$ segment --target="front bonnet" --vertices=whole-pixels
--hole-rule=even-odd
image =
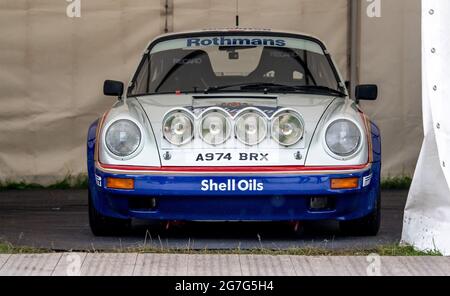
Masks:
[[[167,94],[143,96],[135,98],[131,97],[117,103],[112,107],[105,118],[102,129],[99,135],[99,160],[102,164],[150,167],[195,167],[199,166],[214,167],[252,167],[297,166],[341,166],[366,164],[368,160],[369,143],[366,130],[366,123],[352,100],[338,97],[306,94],[285,94],[275,95],[227,93],[228,94]],[[304,137],[294,145],[287,147],[281,145],[271,138],[269,129],[268,135],[262,142],[254,146],[245,145],[232,135],[224,144],[214,146],[206,143],[199,137],[198,122],[204,111],[210,108],[220,108],[230,115],[232,123],[239,111],[245,108],[255,108],[264,114],[269,122],[277,111],[286,108],[297,112],[302,117],[304,125]],[[356,123],[361,130],[362,140],[359,152],[351,157],[344,159],[338,159],[326,151],[324,140],[326,131],[329,124],[334,121],[343,118],[348,119]],[[107,127],[119,119],[129,119],[138,124],[142,131],[142,142],[141,149],[137,155],[127,158],[117,158],[108,151],[104,143],[104,138]],[[192,113],[197,124],[194,128],[195,132],[193,140],[185,145],[177,146],[171,144],[163,138],[162,123],[165,115],[175,109],[183,108]]]
[[[156,95],[139,97],[138,100],[147,115],[153,129],[161,160],[162,166],[264,166],[305,165],[308,148],[317,126],[324,113],[335,99],[334,97],[297,94],[269,95],[229,94],[223,95],[213,94],[191,95],[183,94],[177,95]],[[223,144],[215,146],[205,144],[198,135],[198,129],[194,128],[196,133],[191,142],[182,146],[172,145],[163,138],[162,123],[164,116],[173,109],[182,108],[191,111],[198,120],[202,113],[210,107],[218,107],[224,110],[233,118],[243,109],[251,107],[259,110],[265,114],[269,120],[280,109],[288,108],[297,111],[303,119],[305,128],[304,137],[297,143],[289,147],[282,146],[268,136],[263,142],[254,146],[247,146],[233,137]]]

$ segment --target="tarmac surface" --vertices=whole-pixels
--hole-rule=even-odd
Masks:
[[[370,249],[382,245],[391,245],[400,242],[404,206],[408,191],[382,191],[382,227],[377,237],[346,237],[340,235],[335,221],[308,223],[300,226],[300,230],[295,231],[293,224],[283,223],[193,223],[170,225],[167,230],[165,226],[149,225],[142,221],[134,221],[132,230],[128,234],[115,237],[96,237],[91,234],[88,223],[87,208],[87,190],[12,190],[0,192],[0,241],[9,242],[16,246],[26,246],[66,251],[119,251],[127,248],[140,247],[195,249],[249,249],[260,248],[281,249],[310,247],[328,249]]]

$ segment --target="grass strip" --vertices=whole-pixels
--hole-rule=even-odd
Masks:
[[[419,251],[411,246],[386,245],[370,249],[361,249],[357,250],[343,249],[300,248],[276,249],[259,248],[251,249],[198,249],[182,248],[146,247],[126,248],[116,249],[113,251],[92,250],[79,252],[96,253],[143,253],[166,254],[187,254],[210,255],[218,254],[255,255],[266,255],[277,256],[282,255],[305,256],[367,256],[373,254],[377,254],[381,256],[443,256],[440,252],[434,250],[424,251]],[[42,253],[53,253],[58,251],[53,250],[28,247],[14,246],[9,243],[0,243],[0,254],[19,254]]]

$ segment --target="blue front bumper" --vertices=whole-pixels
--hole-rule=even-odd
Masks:
[[[134,218],[156,220],[237,221],[286,221],[309,220],[350,220],[359,218],[367,215],[373,211],[379,190],[380,163],[374,163],[369,169],[354,173],[341,174],[281,175],[261,175],[253,174],[244,176],[240,175],[235,176],[161,175],[133,175],[108,173],[95,168],[96,180],[90,175],[90,188],[94,206],[102,215],[118,218]],[[135,190],[118,190],[105,188],[106,177],[133,178],[135,182]],[[330,185],[330,178],[359,177],[359,187],[351,190],[331,190]],[[326,208],[316,209],[311,208],[311,200],[315,197],[327,197],[329,204]],[[253,186],[252,190],[241,191],[237,186],[241,180],[241,190],[248,186]],[[216,184],[206,190],[202,190],[202,181],[209,185]],[[363,179],[368,176],[372,176],[370,184],[363,184]],[[263,183],[263,190],[258,191],[256,185]],[[135,204],[147,204],[148,207],[136,207]]]

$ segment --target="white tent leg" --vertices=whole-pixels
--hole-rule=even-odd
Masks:
[[[425,136],[405,211],[402,239],[404,243],[410,244],[421,250],[436,250],[446,255],[450,255],[450,113],[450,69],[449,65],[450,57],[450,0],[438,0],[432,1],[422,0],[422,69],[424,130]]]
[[[405,212],[402,237],[402,242],[412,245],[421,250],[435,250],[439,251],[445,255],[450,255],[450,215],[450,192],[444,175],[441,169],[434,132],[425,137],[418,163],[412,186],[409,194]]]

